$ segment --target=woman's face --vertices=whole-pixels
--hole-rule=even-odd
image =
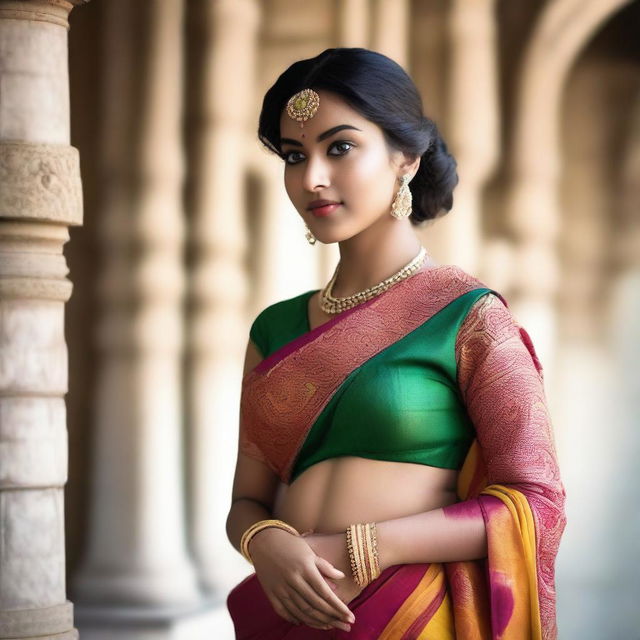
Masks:
[[[402,172],[399,165],[405,158],[405,154],[389,149],[381,128],[359,114],[334,93],[319,90],[320,103],[316,114],[300,128],[300,123],[291,119],[284,110],[280,120],[281,150],[285,159],[284,177],[286,190],[292,202],[314,235],[323,243],[332,243],[347,239],[376,224],[383,226],[399,222],[390,215],[391,203],[399,185],[397,179]],[[321,200],[338,204],[321,207]]]

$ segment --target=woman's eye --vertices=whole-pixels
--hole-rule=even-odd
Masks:
[[[332,155],[343,155],[347,153],[354,145],[352,143],[345,141],[339,141],[330,146],[331,149],[340,149],[340,152],[337,154],[329,154]]]
[[[284,159],[287,164],[296,164],[301,161],[298,159],[293,158],[292,160],[292,156],[298,156],[302,155],[300,152],[292,151],[288,152],[286,152],[282,155]]]
[[[328,155],[337,156],[345,155],[349,150],[355,146],[353,143],[346,141],[338,141],[330,145]],[[290,151],[282,153],[282,156],[286,164],[292,165],[297,164],[303,160],[305,155],[297,151]],[[334,149],[338,151],[337,153],[330,153]]]

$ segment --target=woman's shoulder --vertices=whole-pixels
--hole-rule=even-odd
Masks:
[[[474,301],[465,308],[465,316],[460,327],[457,340],[458,344],[481,335],[483,340],[492,342],[504,340],[510,336],[518,333],[520,328],[510,309],[507,301],[503,294],[474,274],[455,264],[445,264],[434,267],[428,275],[429,283],[424,295],[430,295],[434,292],[446,299],[454,300],[468,295]]]
[[[439,299],[452,301],[465,296],[476,299],[472,306],[473,310],[501,307],[506,310],[509,304],[501,293],[472,273],[455,264],[441,264],[425,269],[423,273],[423,280],[416,289],[416,293],[432,299]]]
[[[294,296],[278,300],[262,308],[255,317],[255,320],[279,317],[283,315],[288,316],[293,310],[297,310],[307,302],[308,298],[317,290],[308,290]]]
[[[458,361],[463,354],[474,354],[479,359],[484,358],[488,351],[500,349],[507,354],[512,347],[520,351],[524,345],[529,353],[537,371],[542,376],[542,366],[530,336],[527,331],[513,314],[504,296],[496,290],[484,285],[487,289],[486,294],[478,297],[470,307],[459,329],[456,339],[456,352]]]
[[[308,290],[297,295],[276,301],[264,307],[255,315],[250,328],[250,337],[263,354],[268,352],[275,335],[292,333],[307,322],[307,300],[315,290]]]

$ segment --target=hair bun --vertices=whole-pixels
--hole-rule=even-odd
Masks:
[[[457,163],[441,136],[435,123],[427,118],[425,118],[430,135],[430,141],[425,151],[422,155],[419,169],[411,184],[412,196],[417,202],[413,208],[412,217],[417,223],[442,216],[453,207],[453,191],[458,182]]]

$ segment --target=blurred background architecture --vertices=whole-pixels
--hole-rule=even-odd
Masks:
[[[640,639],[640,520],[636,480],[640,441],[640,157],[640,0],[111,0],[78,6],[64,0],[0,0],[0,528],[0,637],[75,637],[72,619],[84,639],[233,638],[225,603],[228,591],[253,570],[227,541],[225,530],[237,447],[238,409],[243,357],[251,321],[268,304],[324,285],[334,270],[338,247],[306,244],[303,224],[284,192],[281,161],[256,140],[257,118],[264,92],[289,64],[333,46],[364,46],[390,55],[408,70],[422,93],[426,114],[434,119],[458,161],[460,180],[450,214],[419,232],[437,262],[458,264],[504,294],[518,320],[530,332],[544,368],[567,499],[568,522],[557,563],[558,619],[561,640]]]

